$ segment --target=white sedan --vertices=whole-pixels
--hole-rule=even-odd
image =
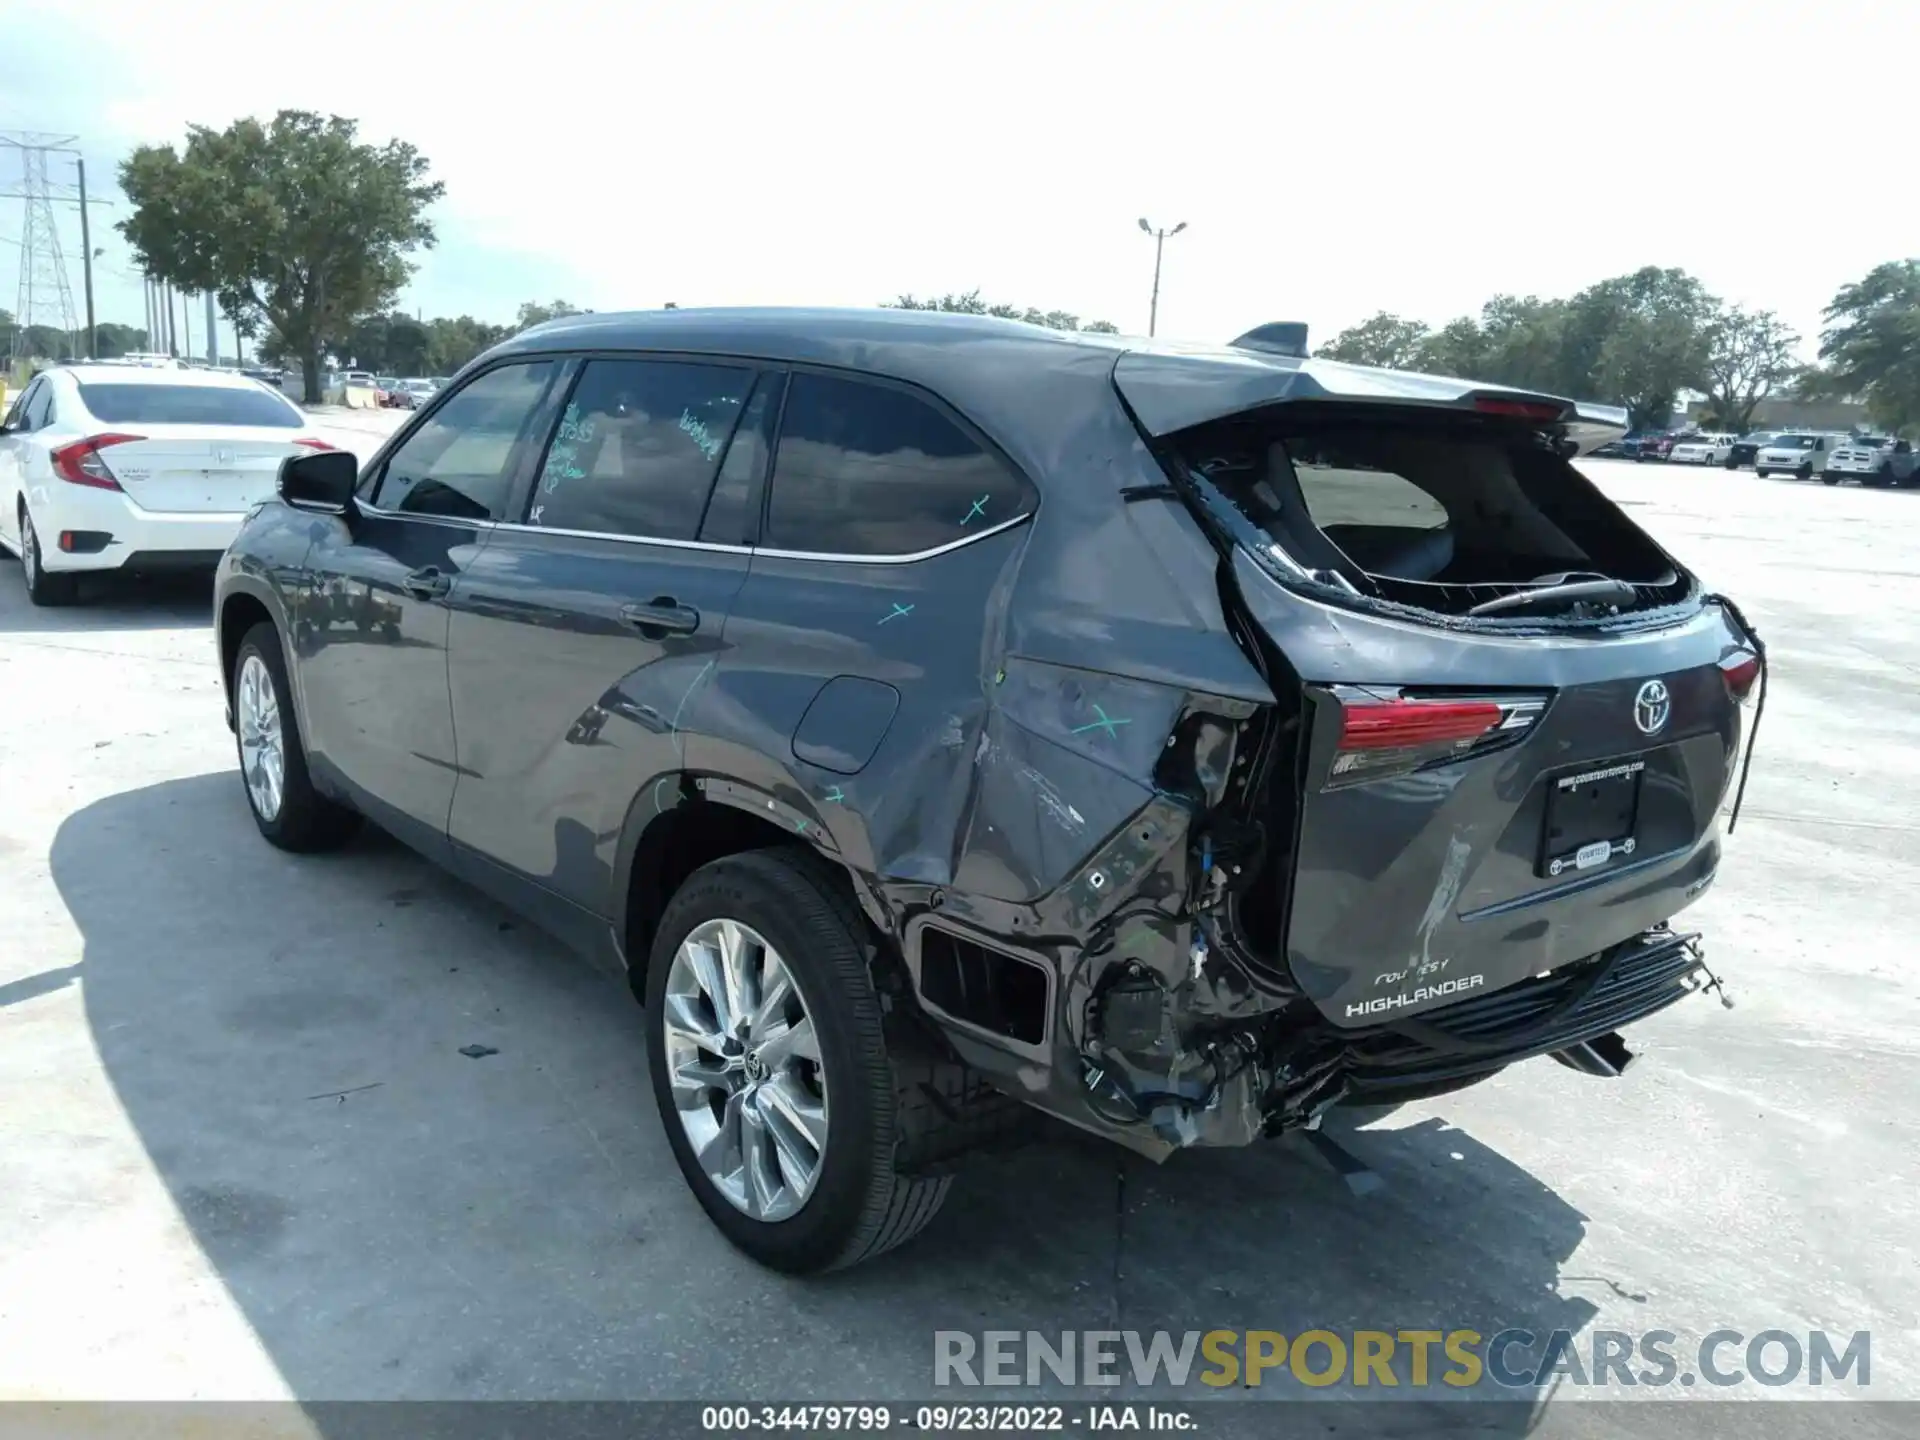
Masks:
[[[18,554],[32,602],[45,606],[71,601],[81,572],[213,570],[250,506],[274,493],[280,461],[293,454],[336,448],[310,434],[308,417],[278,392],[248,378],[218,372],[103,364],[52,367],[33,379],[0,421],[0,547]]]
[[[1687,437],[1674,443],[1668,457],[1670,463],[1685,464],[1724,465],[1731,458],[1736,436],[1713,434]]]

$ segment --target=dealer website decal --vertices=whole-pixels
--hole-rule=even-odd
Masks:
[[[1838,1386],[1864,1390],[1871,1384],[1871,1332],[1715,1330],[1692,1340],[1667,1331],[1504,1329],[1307,1330],[1291,1335],[1269,1330],[1153,1331],[936,1331],[932,1383],[944,1387],[1103,1386],[1246,1388],[1291,1384],[1317,1389],[1340,1386],[1362,1389],[1535,1390],[1547,1387],[1644,1388]]]

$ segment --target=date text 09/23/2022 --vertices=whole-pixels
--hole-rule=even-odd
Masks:
[[[1193,1415],[1183,1407],[1148,1404],[1057,1405],[950,1404],[728,1405],[702,1407],[701,1430],[719,1434],[780,1431],[881,1432],[896,1429],[935,1433],[1052,1432],[1068,1430],[1138,1430],[1181,1432],[1197,1429]]]

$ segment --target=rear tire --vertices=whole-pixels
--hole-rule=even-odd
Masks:
[[[1768,478],[1771,473],[1768,469],[1756,467],[1756,474],[1757,478]]]
[[[278,632],[271,622],[260,622],[248,630],[236,652],[231,687],[234,705],[236,747],[249,808],[263,837],[277,847],[299,854],[336,849],[353,835],[362,821],[357,813],[320,794],[312,785]]]
[[[1804,481],[1810,479],[1812,475],[1810,464],[1802,463],[1793,473],[1797,479]]]
[[[48,573],[42,563],[38,537],[23,500],[19,512],[20,554],[24,581],[30,602],[38,607],[53,607],[69,605],[78,597],[78,579],[74,574]]]
[[[767,849],[724,857],[698,869],[675,894],[662,917],[647,966],[648,1063],[662,1123],[683,1176],[712,1221],[733,1245],[769,1268],[795,1274],[815,1274],[871,1259],[917,1234],[939,1210],[953,1177],[896,1174],[901,1096],[886,1046],[863,917],[829,870],[808,851]],[[783,973],[796,999],[768,1020],[767,992],[778,989]],[[791,1119],[795,1095],[807,1108],[808,1128]],[[809,1028],[806,1048],[781,1041]]]

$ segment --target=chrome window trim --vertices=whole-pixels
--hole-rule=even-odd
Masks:
[[[383,519],[400,520],[424,523],[488,529],[498,528],[502,523],[489,519],[474,519],[390,510],[374,505],[355,496],[352,505],[355,511]]]
[[[787,550],[720,543],[637,536],[508,522],[454,522],[459,523],[489,523],[491,528],[502,531],[569,538],[616,541],[636,545],[658,546],[685,550],[821,562],[890,565],[914,563],[940,556],[1003,532],[1030,519],[1033,512],[1025,512],[1003,522],[928,550],[894,555],[863,555]],[[439,518],[398,515],[392,518]]]

